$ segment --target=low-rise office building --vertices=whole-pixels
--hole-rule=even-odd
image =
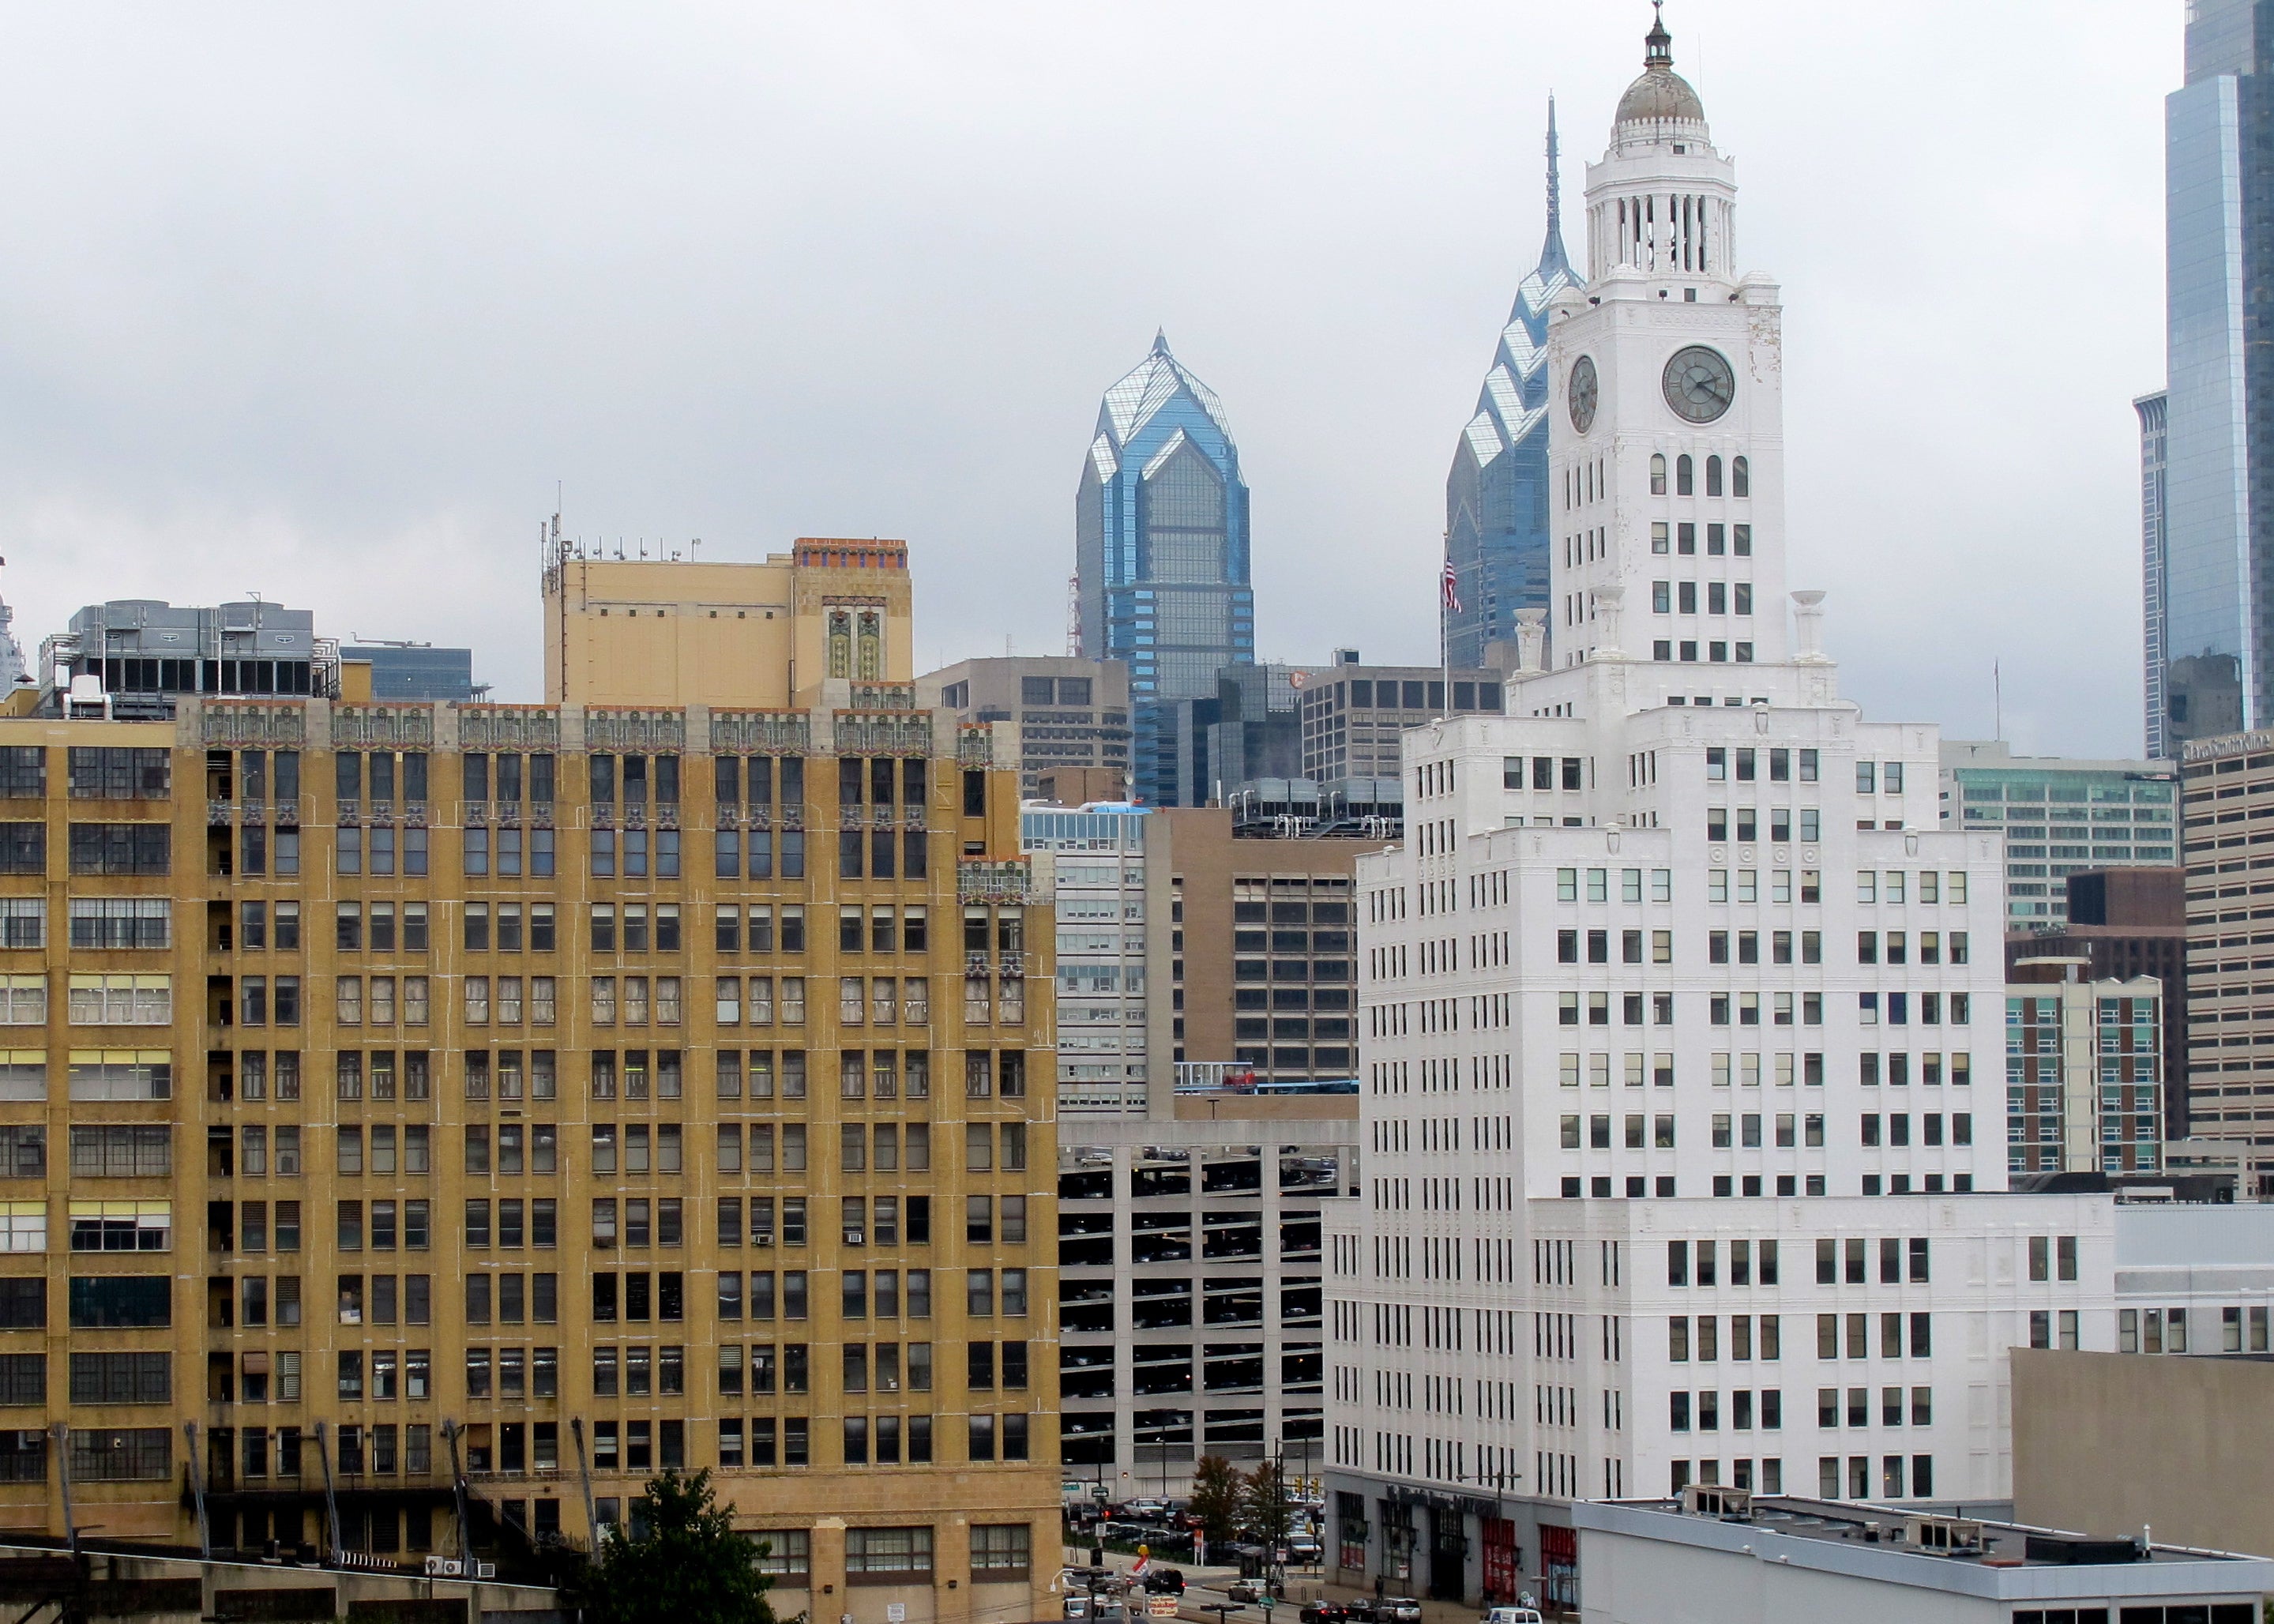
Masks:
[[[1832,1620],[1868,1624],[2258,1624],[2266,1592],[2274,1589],[2274,1561],[2144,1541],[2140,1522],[2076,1533],[1927,1510],[1694,1490],[1674,1500],[1576,1504],[1582,1624],[1815,1624]]]
[[[1939,764],[1940,820],[1945,828],[2002,833],[2007,841],[2006,920],[2010,929],[2056,929],[2068,921],[2067,876],[2074,872],[2120,865],[2169,866],[2178,861],[2177,773],[2172,763],[2018,756],[2005,741],[1949,741],[1941,744]]]
[[[1030,798],[1043,793],[1044,777],[1106,772],[1126,787],[1130,768],[1129,668],[1118,660],[1092,660],[1072,657],[1001,657],[964,660],[919,678],[919,698],[953,712],[965,723],[1014,723],[1022,793]],[[1126,788],[1117,788],[1111,798],[1118,799]]]
[[[1159,875],[1166,894],[1148,919],[1148,952],[1153,962],[1169,966],[1171,1058],[1180,1062],[1228,1062],[1258,1085],[1282,1086],[1353,1079],[1358,1075],[1357,929],[1352,876],[1359,858],[1382,848],[1384,839],[1340,836],[1284,839],[1242,836],[1228,808],[1170,809],[1148,821],[1148,869]]]
[[[1499,714],[1503,704],[1503,673],[1491,669],[1460,669],[1449,673],[1441,667],[1362,665],[1357,650],[1337,650],[1330,666],[1308,673],[1300,691],[1301,776],[1323,784],[1353,778],[1397,778],[1400,772],[1400,737],[1407,729],[1447,715]]]

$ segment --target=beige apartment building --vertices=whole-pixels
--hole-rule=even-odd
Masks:
[[[2185,861],[2188,1018],[2187,1086],[2191,1133],[2196,1141],[2212,1141],[2235,1156],[2246,1189],[2274,1193],[2274,733],[2260,732],[2187,741],[2181,768],[2182,850]]]
[[[553,703],[538,706],[183,698],[170,721],[0,717],[0,1526],[162,1542],[215,1549],[312,1545],[406,1558],[469,1545],[507,1567],[617,1521],[655,1470],[710,1467],[743,1527],[765,1530],[781,1611],[938,1621],[1030,1619],[1058,1558],[1051,915],[1019,852],[1017,773],[993,733],[913,706],[902,544],[799,542],[795,560],[754,566],[590,563],[557,555],[546,581]],[[784,621],[746,646],[712,633],[712,612]]]

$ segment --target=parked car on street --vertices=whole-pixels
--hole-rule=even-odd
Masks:
[[[1410,1598],[1386,1598],[1376,1601],[1374,1615],[1378,1624],[1419,1624],[1422,1616],[1420,1604],[1417,1599]]]
[[[1231,1582],[1226,1588],[1226,1597],[1231,1603],[1252,1604],[1261,1602],[1266,1592],[1265,1587],[1260,1581],[1250,1579],[1241,1579]]]

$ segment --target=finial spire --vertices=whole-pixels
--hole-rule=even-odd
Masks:
[[[1547,123],[1545,147],[1547,159],[1546,230],[1538,274],[1543,280],[1552,277],[1556,271],[1570,271],[1569,257],[1561,236],[1560,148],[1556,126],[1555,102],[1552,92],[1548,99]]]
[[[1167,357],[1171,354],[1165,336],[1164,327],[1156,328],[1156,335],[1152,347],[1152,353],[1156,356]]]
[[[1654,15],[1653,27],[1645,37],[1645,69],[1672,69],[1671,36],[1664,25],[1662,12],[1663,0],[1653,0]]]
[[[1548,97],[1546,145],[1547,169],[1547,219],[1550,237],[1560,237],[1561,215],[1559,153],[1555,98],[1551,90]]]

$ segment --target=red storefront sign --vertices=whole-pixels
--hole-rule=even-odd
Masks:
[[[1512,1521],[1486,1517],[1482,1522],[1482,1584],[1495,1603],[1507,1604],[1518,1593],[1521,1570],[1520,1553],[1515,1540],[1515,1526]]]

